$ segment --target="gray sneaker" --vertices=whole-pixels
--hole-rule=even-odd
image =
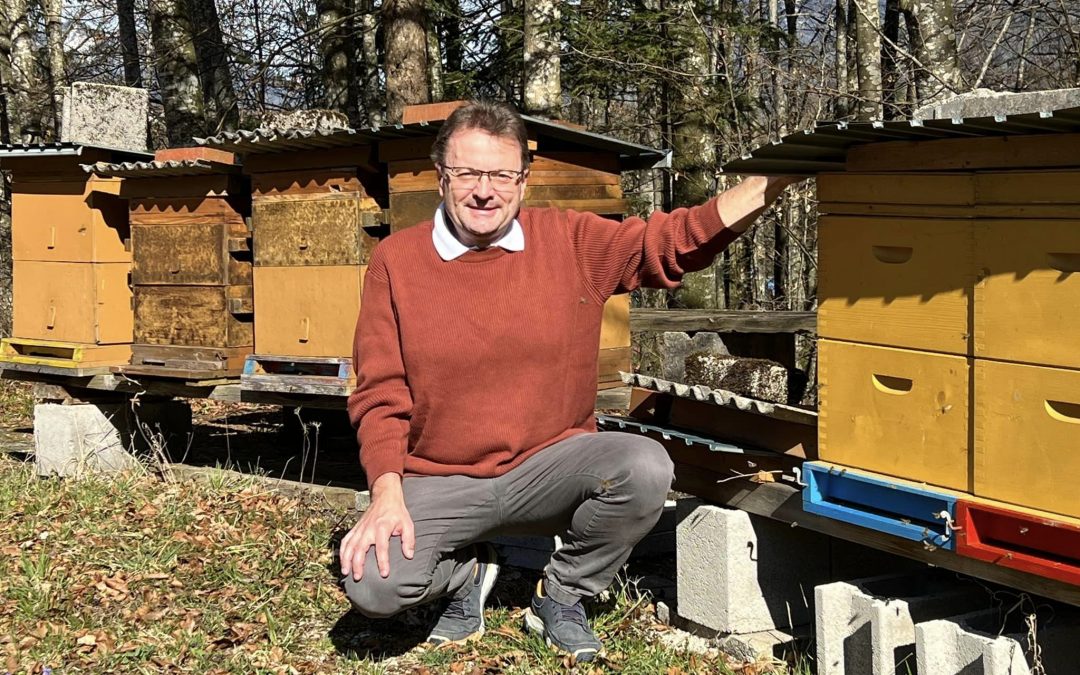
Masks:
[[[543,580],[538,585],[529,608],[525,614],[525,630],[539,634],[542,634],[547,644],[572,656],[578,662],[592,662],[602,650],[602,645],[589,626],[584,609],[580,601],[570,605],[564,605],[543,594]]]
[[[474,567],[473,577],[446,606],[426,641],[437,646],[462,643],[478,639],[483,635],[485,628],[483,609],[486,601],[493,587],[499,571],[496,551],[490,544],[482,543],[475,546],[477,562]]]

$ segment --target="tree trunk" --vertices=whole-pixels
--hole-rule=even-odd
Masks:
[[[387,122],[400,123],[406,105],[427,103],[431,102],[428,76],[426,18],[425,6],[423,0],[385,0],[382,9],[383,14],[386,63],[386,76]]]
[[[48,60],[48,75],[46,79],[50,88],[52,132],[52,136],[55,140],[59,140],[61,136],[62,114],[63,104],[67,82],[65,70],[65,63],[61,17],[63,0],[43,0],[43,7],[45,14],[45,25]]]
[[[898,105],[898,98],[899,68],[897,47],[899,38],[900,10],[900,0],[886,0],[881,51],[882,84],[883,92],[882,102],[884,119],[894,119],[900,115],[900,109]]]
[[[117,0],[118,31],[121,48],[124,72],[124,81],[127,86],[141,88],[143,85],[139,55],[139,51],[135,18],[135,0]]]
[[[859,89],[859,98],[856,118],[862,120],[882,119],[882,106],[881,40],[878,31],[880,24],[880,14],[877,0],[855,0],[856,10],[855,20],[856,24],[857,54]]]
[[[163,104],[167,136],[170,146],[187,146],[191,144],[193,137],[203,135],[206,131],[203,103],[204,98],[199,76],[198,62],[194,47],[194,38],[189,18],[184,11],[180,0],[149,0],[148,4],[154,57],[153,61]]]
[[[688,207],[703,203],[715,193],[714,173],[717,161],[715,131],[710,124],[709,112],[702,103],[710,98],[708,88],[711,81],[709,45],[696,13],[694,0],[676,0],[667,5],[674,15],[669,27],[669,43],[675,46],[674,72],[684,74],[685,81],[677,83],[671,94],[671,145],[673,153],[672,167],[675,175],[672,191],[674,207]],[[716,275],[721,272],[717,264],[706,269],[686,276],[682,286],[675,295],[679,306],[695,308],[716,308]]]
[[[319,43],[321,62],[320,67],[323,86],[323,99],[320,107],[341,112],[349,118],[351,124],[357,124],[359,113],[356,97],[358,92],[353,75],[356,71],[356,47],[352,19],[353,9],[351,0],[318,0],[316,7],[320,37]]]
[[[188,13],[194,32],[194,45],[203,93],[205,116],[209,131],[215,133],[222,130],[235,130],[239,123],[239,110],[228,62],[228,56],[221,31],[215,0],[188,0]]]
[[[525,0],[524,49],[524,107],[526,112],[550,118],[561,118],[560,41],[559,23],[560,19],[559,3],[555,0]]]
[[[438,24],[433,20],[429,20],[427,25],[426,44],[429,69],[428,75],[431,88],[431,101],[436,102],[444,100],[444,77],[442,61],[442,51],[439,38]]]
[[[906,15],[909,25],[909,40],[914,55],[922,67],[917,68],[915,80],[918,106],[923,106],[948,97],[960,89],[961,79],[956,40],[952,0],[910,0]]]
[[[41,134],[40,111],[35,110],[33,96],[35,89],[34,83],[40,82],[33,54],[32,30],[28,14],[29,8],[27,0],[6,0],[4,5],[8,10],[8,20],[11,30],[11,80],[5,83],[8,94],[8,109],[12,141],[27,141]]]

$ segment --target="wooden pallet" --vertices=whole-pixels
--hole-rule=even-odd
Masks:
[[[951,524],[955,522],[957,497],[946,492],[927,489],[922,485],[867,472],[857,472],[838,465],[819,462],[808,462],[803,465],[803,478],[807,485],[803,492],[803,510],[813,513],[939,548],[953,550],[956,546]]]
[[[0,342],[0,368],[16,370],[24,369],[34,371],[39,368],[54,369],[62,369],[67,374],[74,376],[92,375],[108,371],[111,366],[127,362],[131,354],[131,344],[103,345],[18,338],[3,338]]]
[[[960,555],[1080,586],[1080,525],[1061,522],[1055,517],[1043,517],[1033,512],[1019,511],[981,503],[960,501],[957,505],[957,538],[956,551]]]
[[[191,381],[202,380],[216,380],[239,376],[243,372],[244,359],[251,353],[251,347],[233,347],[227,348],[137,344],[131,346],[131,360],[129,364],[112,367],[113,372],[125,375],[132,375],[171,378]]]
[[[241,378],[242,391],[250,391],[347,396],[355,389],[355,377],[352,366],[352,359],[347,357],[310,357],[263,355],[252,355],[247,358]]]

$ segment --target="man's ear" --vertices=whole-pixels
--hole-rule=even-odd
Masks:
[[[436,166],[437,181],[438,187],[438,191],[441,198],[445,198],[446,196],[444,190],[444,180],[442,172]]]
[[[519,187],[520,191],[520,197],[521,201],[524,201],[527,188],[527,182],[529,175],[527,168],[524,173]]]

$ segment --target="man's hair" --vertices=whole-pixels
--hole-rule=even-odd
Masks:
[[[436,164],[444,165],[448,142],[451,136],[458,130],[477,129],[498,137],[506,138],[517,142],[521,149],[522,170],[527,169],[529,165],[528,137],[524,123],[517,111],[507,104],[481,101],[473,101],[454,110],[441,127],[432,147],[431,158]]]

